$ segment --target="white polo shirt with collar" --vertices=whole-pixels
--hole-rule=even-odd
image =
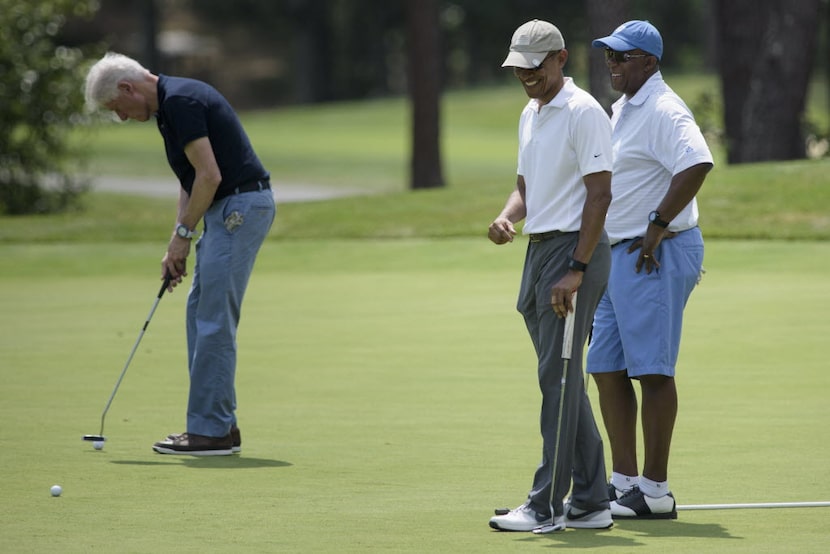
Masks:
[[[612,199],[606,219],[606,230],[612,245],[619,241],[644,236],[648,225],[648,214],[656,209],[668,190],[673,176],[697,164],[714,162],[711,153],[691,111],[677,94],[667,85],[659,71],[646,81],[632,98],[622,97],[612,105],[612,137],[614,161],[612,179]],[[699,213],[695,198],[670,222],[669,231],[684,231],[697,226]]]
[[[525,194],[526,216],[522,234],[541,233],[552,231],[574,232],[580,230],[583,208],[587,194],[582,176],[612,170],[611,124],[606,112],[590,94],[575,85],[571,77],[566,77],[564,86],[550,102],[540,107],[536,99],[531,99],[520,116],[519,133],[518,174],[524,177],[526,188]]]

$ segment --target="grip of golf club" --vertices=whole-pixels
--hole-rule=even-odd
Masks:
[[[562,359],[571,359],[574,330],[574,322],[577,306],[577,292],[574,292],[571,301],[573,309],[566,314],[565,321],[565,326],[563,336]]]
[[[160,299],[163,295],[165,291],[169,286],[172,279],[172,274],[168,271],[166,274],[158,294],[156,297]]]

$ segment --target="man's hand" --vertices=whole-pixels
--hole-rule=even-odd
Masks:
[[[513,226],[512,222],[503,217],[499,217],[491,223],[488,229],[488,238],[493,242],[498,245],[504,244],[508,242],[512,242],[514,237],[517,233]]]
[[[669,231],[654,225],[650,225],[645,237],[634,240],[626,251],[630,254],[633,253],[639,249],[639,254],[635,263],[635,272],[639,273],[643,268],[648,275],[653,271],[660,269],[660,261],[655,258],[655,251],[662,241],[673,237],[678,233]]]
[[[187,276],[186,263],[190,250],[191,244],[191,239],[184,239],[175,234],[171,239],[166,253],[162,261],[162,280],[169,274],[170,276],[170,285],[167,291],[172,292],[175,287],[182,282],[183,277]]]
[[[573,311],[573,305],[572,301],[574,292],[578,289],[582,282],[583,277],[583,273],[578,271],[569,270],[551,289],[551,306],[558,317],[563,318],[567,316],[568,312]]]

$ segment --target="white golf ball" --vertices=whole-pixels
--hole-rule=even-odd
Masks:
[[[104,445],[104,442],[102,441],[95,441],[93,442],[93,446],[96,450],[100,450],[103,449]]]
[[[50,490],[51,494],[53,497],[57,497],[61,495],[62,493],[62,487],[59,485],[53,485]]]

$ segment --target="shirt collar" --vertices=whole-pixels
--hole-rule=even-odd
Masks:
[[[561,108],[565,107],[569,99],[573,94],[576,87],[571,77],[564,77],[564,84],[553,99],[540,107],[544,109],[548,107],[555,108]],[[539,107],[538,102],[535,98],[530,100],[531,105],[535,108]]]
[[[634,106],[640,106],[645,103],[649,96],[663,84],[663,78],[661,72],[658,70],[645,82],[635,94],[635,95],[629,98],[624,95],[617,100],[614,104],[614,107],[622,108],[625,104],[630,104]]]
[[[157,92],[158,110],[155,115],[158,117],[162,112],[163,105],[166,98],[166,92],[167,76],[160,73],[158,76],[157,88]]]

